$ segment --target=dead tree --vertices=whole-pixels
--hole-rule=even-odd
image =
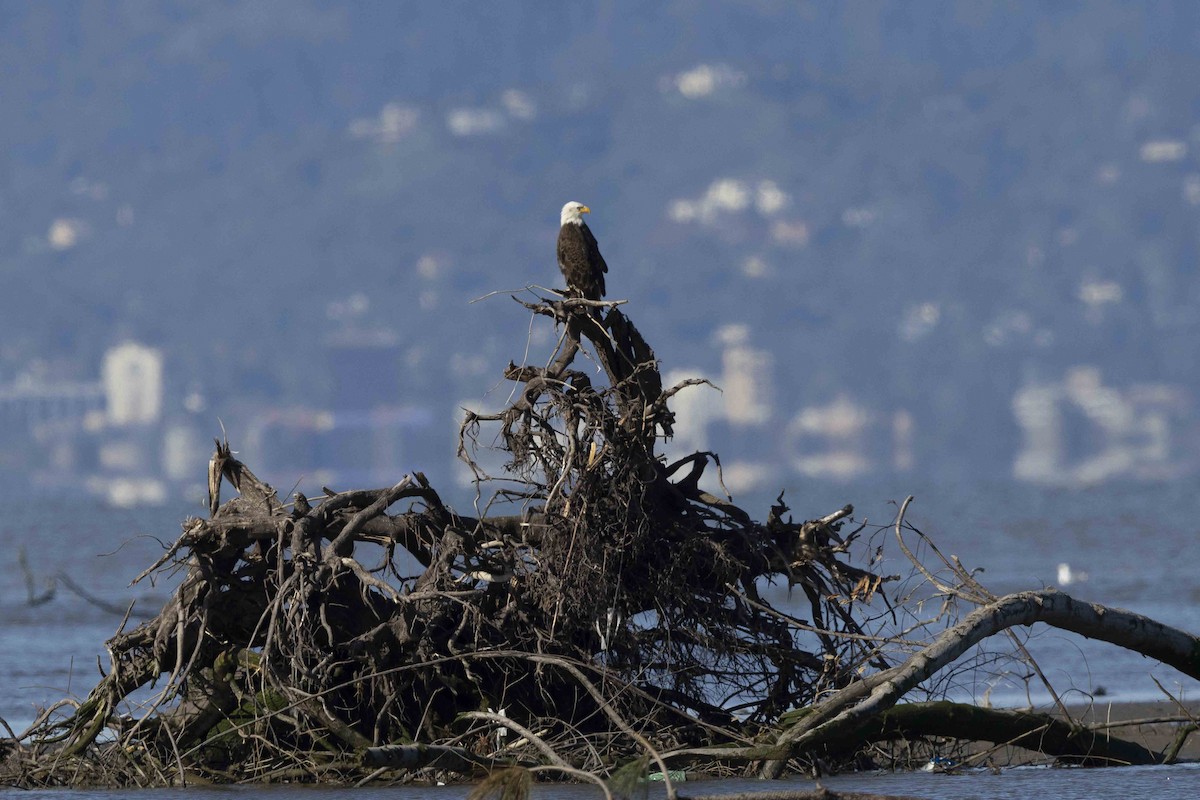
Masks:
[[[855,622],[855,604],[877,592],[881,578],[847,562],[848,538],[839,533],[850,506],[809,522],[792,522],[781,498],[764,523],[702,486],[702,478],[721,469],[716,454],[701,452],[668,464],[655,449],[674,424],[668,400],[685,386],[664,388],[653,350],[614,303],[594,315],[587,301],[567,298],[528,305],[557,324],[562,337],[544,366],[510,365],[504,374],[515,385],[513,403],[496,415],[469,414],[461,427],[461,454],[478,473],[481,490],[499,483],[483,473],[473,456],[480,431],[496,431],[510,460],[507,478],[475,517],[451,510],[419,471],[382,490],[326,491],[322,498],[282,500],[220,441],[209,467],[209,518],[187,520],[176,543],[138,581],[170,568],[186,571],[173,596],[155,618],[110,639],[111,667],[88,697],[67,717],[50,716],[24,737],[30,753],[54,751],[59,765],[121,745],[124,779],[198,771],[218,779],[355,774],[383,763],[478,771],[505,761],[600,772],[622,761],[674,747],[746,743],[784,712],[852,682],[860,665],[883,661]],[[757,594],[760,579],[783,582],[808,596],[812,634],[797,635],[792,622]],[[66,781],[63,770],[34,759],[23,783]],[[130,696],[153,685],[158,691],[133,715],[121,713]],[[442,747],[437,763],[416,759],[410,745]],[[221,503],[225,482],[238,496]]]
[[[672,433],[671,397],[695,381],[664,388],[654,352],[615,302],[543,299],[526,307],[553,322],[561,336],[542,364],[508,365],[513,400],[497,414],[467,414],[460,431],[460,455],[475,472],[479,491],[473,516],[451,509],[419,471],[388,487],[282,499],[219,441],[209,467],[209,517],[184,521],[182,535],[137,581],[180,569],[179,586],[157,616],[109,640],[110,667],[88,697],[65,714],[57,707],[11,741],[0,772],[7,783],[37,786],[90,781],[160,786],[200,775],[213,780],[353,780],[423,771],[478,775],[507,766],[577,778],[611,773],[620,763],[664,773],[681,764],[715,773],[755,770],[771,776],[815,758],[849,758],[862,743],[898,735],[945,735],[962,713],[896,705],[924,677],[954,661],[973,640],[1037,618],[1071,627],[1083,613],[1060,594],[997,600],[955,564],[953,584],[944,584],[913,556],[914,568],[945,596],[983,607],[937,639],[949,603],[932,619],[906,623],[912,613],[879,570],[880,547],[863,542],[864,525],[845,533],[850,505],[809,521],[793,522],[781,496],[761,523],[710,485],[721,486],[719,457],[703,451],[669,463],[658,452],[659,442]],[[1181,633],[1164,645],[1153,640],[1121,640],[1171,663],[1194,640]],[[1057,739],[1053,753],[1086,761],[1093,745],[1073,728]],[[509,459],[503,476],[488,475],[478,459],[480,443],[493,440]],[[806,611],[777,609],[759,590],[765,581],[788,587]],[[1027,719],[1009,728],[1019,743],[1030,741]],[[854,550],[867,553],[865,566],[850,564]],[[238,495],[221,503],[225,483]]]

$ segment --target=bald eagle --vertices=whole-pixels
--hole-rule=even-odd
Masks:
[[[570,295],[591,300],[600,300],[605,294],[605,274],[609,270],[599,250],[598,242],[582,218],[582,214],[591,212],[589,208],[581,203],[573,201],[565,204],[561,211],[557,250],[558,263],[566,281]]]

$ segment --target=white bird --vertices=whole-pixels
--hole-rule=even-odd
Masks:
[[[1074,571],[1068,563],[1063,562],[1058,564],[1057,569],[1057,584],[1062,587],[1068,586],[1074,583],[1078,583],[1085,582],[1088,578],[1088,573],[1080,571]]]

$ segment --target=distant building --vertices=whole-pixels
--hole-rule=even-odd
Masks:
[[[724,399],[722,394],[712,386],[702,384],[685,388],[671,399],[671,407],[676,416],[673,438],[663,445],[669,459],[683,457],[697,451],[711,450],[712,446],[710,439],[710,427],[724,416]],[[711,380],[698,370],[679,369],[668,372],[664,377],[664,386],[672,387],[688,379]]]
[[[12,384],[0,386],[0,428],[12,432],[18,431],[31,432],[44,423],[73,423],[82,425],[90,416],[101,412],[105,406],[105,395],[101,384],[72,382],[46,383],[25,375]]]
[[[1123,389],[1105,384],[1097,367],[1081,366],[1068,370],[1061,381],[1030,384],[1016,391],[1011,405],[1024,439],[1013,464],[1013,476],[1019,480],[1051,485],[1072,486],[1096,484],[1115,478],[1160,479],[1187,471],[1186,449],[1173,445],[1194,413],[1190,399],[1181,388],[1165,384],[1137,384]]]
[[[181,483],[195,481],[201,477],[205,461],[208,454],[208,442],[195,428],[185,424],[173,424],[166,427],[162,440],[162,461],[163,473],[169,480]]]
[[[725,417],[730,424],[737,426],[753,426],[766,424],[771,419],[773,393],[772,376],[773,358],[768,351],[751,347],[749,343],[749,332],[746,325],[726,325],[717,332],[717,342],[723,345],[721,382],[725,403]]]
[[[906,472],[912,470],[916,462],[914,443],[916,424],[913,416],[907,409],[900,409],[892,414],[892,469],[897,472]]]
[[[107,351],[102,363],[102,382],[106,393],[108,424],[115,426],[148,425],[158,422],[162,412],[163,390],[163,360],[161,351],[133,342],[126,342]]]
[[[875,415],[843,393],[825,406],[812,406],[800,409],[786,428],[787,450],[790,455],[792,467],[801,475],[845,480],[869,473],[877,462],[874,443],[877,437],[870,436],[877,421]]]

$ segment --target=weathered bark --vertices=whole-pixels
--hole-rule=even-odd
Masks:
[[[1200,678],[1200,637],[1159,623],[1136,613],[1078,601],[1054,589],[1013,594],[979,608],[940,635],[932,644],[913,655],[902,665],[878,673],[832,696],[781,735],[777,742],[790,755],[823,742],[845,740],[869,721],[883,713],[914,687],[954,661],[985,638],[1017,625],[1030,625],[1041,622],[1146,654],[1191,676]],[[767,761],[762,768],[763,777],[776,777],[783,772],[785,759],[777,757]]]
[[[1016,746],[1057,758],[1064,762],[1086,766],[1139,765],[1163,763],[1164,755],[1136,743],[1046,714],[1025,711],[982,708],[968,703],[936,702],[899,704],[873,717],[842,740],[827,740],[824,745],[832,752],[850,756],[868,742],[899,739],[915,740],[933,736]]]

